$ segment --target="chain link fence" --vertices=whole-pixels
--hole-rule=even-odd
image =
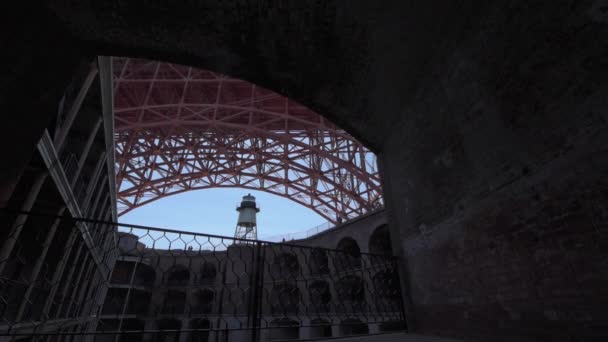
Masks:
[[[1,212],[1,223],[10,225],[21,215],[29,215],[14,249],[5,260],[0,260],[0,340],[99,341],[258,341],[312,339],[405,330],[405,323],[398,274],[397,259],[389,255],[377,255],[254,240],[245,240],[228,237],[115,223],[61,217]]]

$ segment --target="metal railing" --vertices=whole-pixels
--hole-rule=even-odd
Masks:
[[[381,205],[373,210],[356,218],[348,220],[344,222],[336,224],[327,221],[311,228],[302,231],[273,235],[261,236],[261,239],[265,241],[276,242],[289,243],[290,241],[294,241],[301,240],[313,237],[321,233],[341,227],[343,224],[352,223],[353,221],[361,219],[363,217],[373,215],[384,209]]]
[[[334,225],[328,221],[311,228],[303,231],[288,233],[281,234],[268,236],[261,237],[266,241],[275,242],[289,242],[289,241],[305,239],[316,235],[322,232],[330,229],[334,227]]]
[[[107,260],[117,260],[109,280],[94,276],[94,269],[74,255],[78,238],[66,244],[54,239],[48,247],[54,251],[38,261],[42,270],[35,276],[24,276],[31,267],[31,261],[18,254],[3,262],[21,264],[21,271],[3,274],[0,280],[0,334],[13,338],[35,336],[42,340],[72,340],[211,341],[259,341],[320,338],[403,330],[405,323],[398,276],[397,260],[394,256],[360,253],[350,254],[345,251],[244,239],[100,221],[55,217],[61,221],[62,236],[72,237],[77,221],[85,221],[94,228],[100,254]]]

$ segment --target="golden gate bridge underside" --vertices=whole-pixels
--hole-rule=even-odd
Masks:
[[[248,82],[205,70],[167,63],[127,58],[114,58],[114,96],[117,178],[119,213],[124,214],[133,209],[164,197],[191,190],[227,187],[236,187],[264,191],[287,198],[306,206],[334,224],[360,215],[382,206],[381,183],[374,154],[350,135],[311,110],[281,95]]]

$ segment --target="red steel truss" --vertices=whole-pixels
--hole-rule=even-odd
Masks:
[[[358,216],[382,205],[381,185],[374,154],[344,131],[309,109],[283,96],[245,81],[232,78],[209,71],[173,64],[138,59],[114,58],[116,155],[119,213],[123,214],[135,208],[167,196],[191,190],[221,187],[238,187],[264,191],[293,200],[313,210],[333,223]]]

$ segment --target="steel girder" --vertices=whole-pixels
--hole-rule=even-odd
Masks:
[[[164,197],[190,190],[223,187],[238,187],[264,191],[293,200],[313,210],[333,223],[355,217],[382,206],[381,185],[374,154],[347,133],[311,110],[283,96],[245,81],[232,78],[205,70],[173,64],[136,59],[114,58],[116,155],[119,214],[123,214],[133,209]]]

